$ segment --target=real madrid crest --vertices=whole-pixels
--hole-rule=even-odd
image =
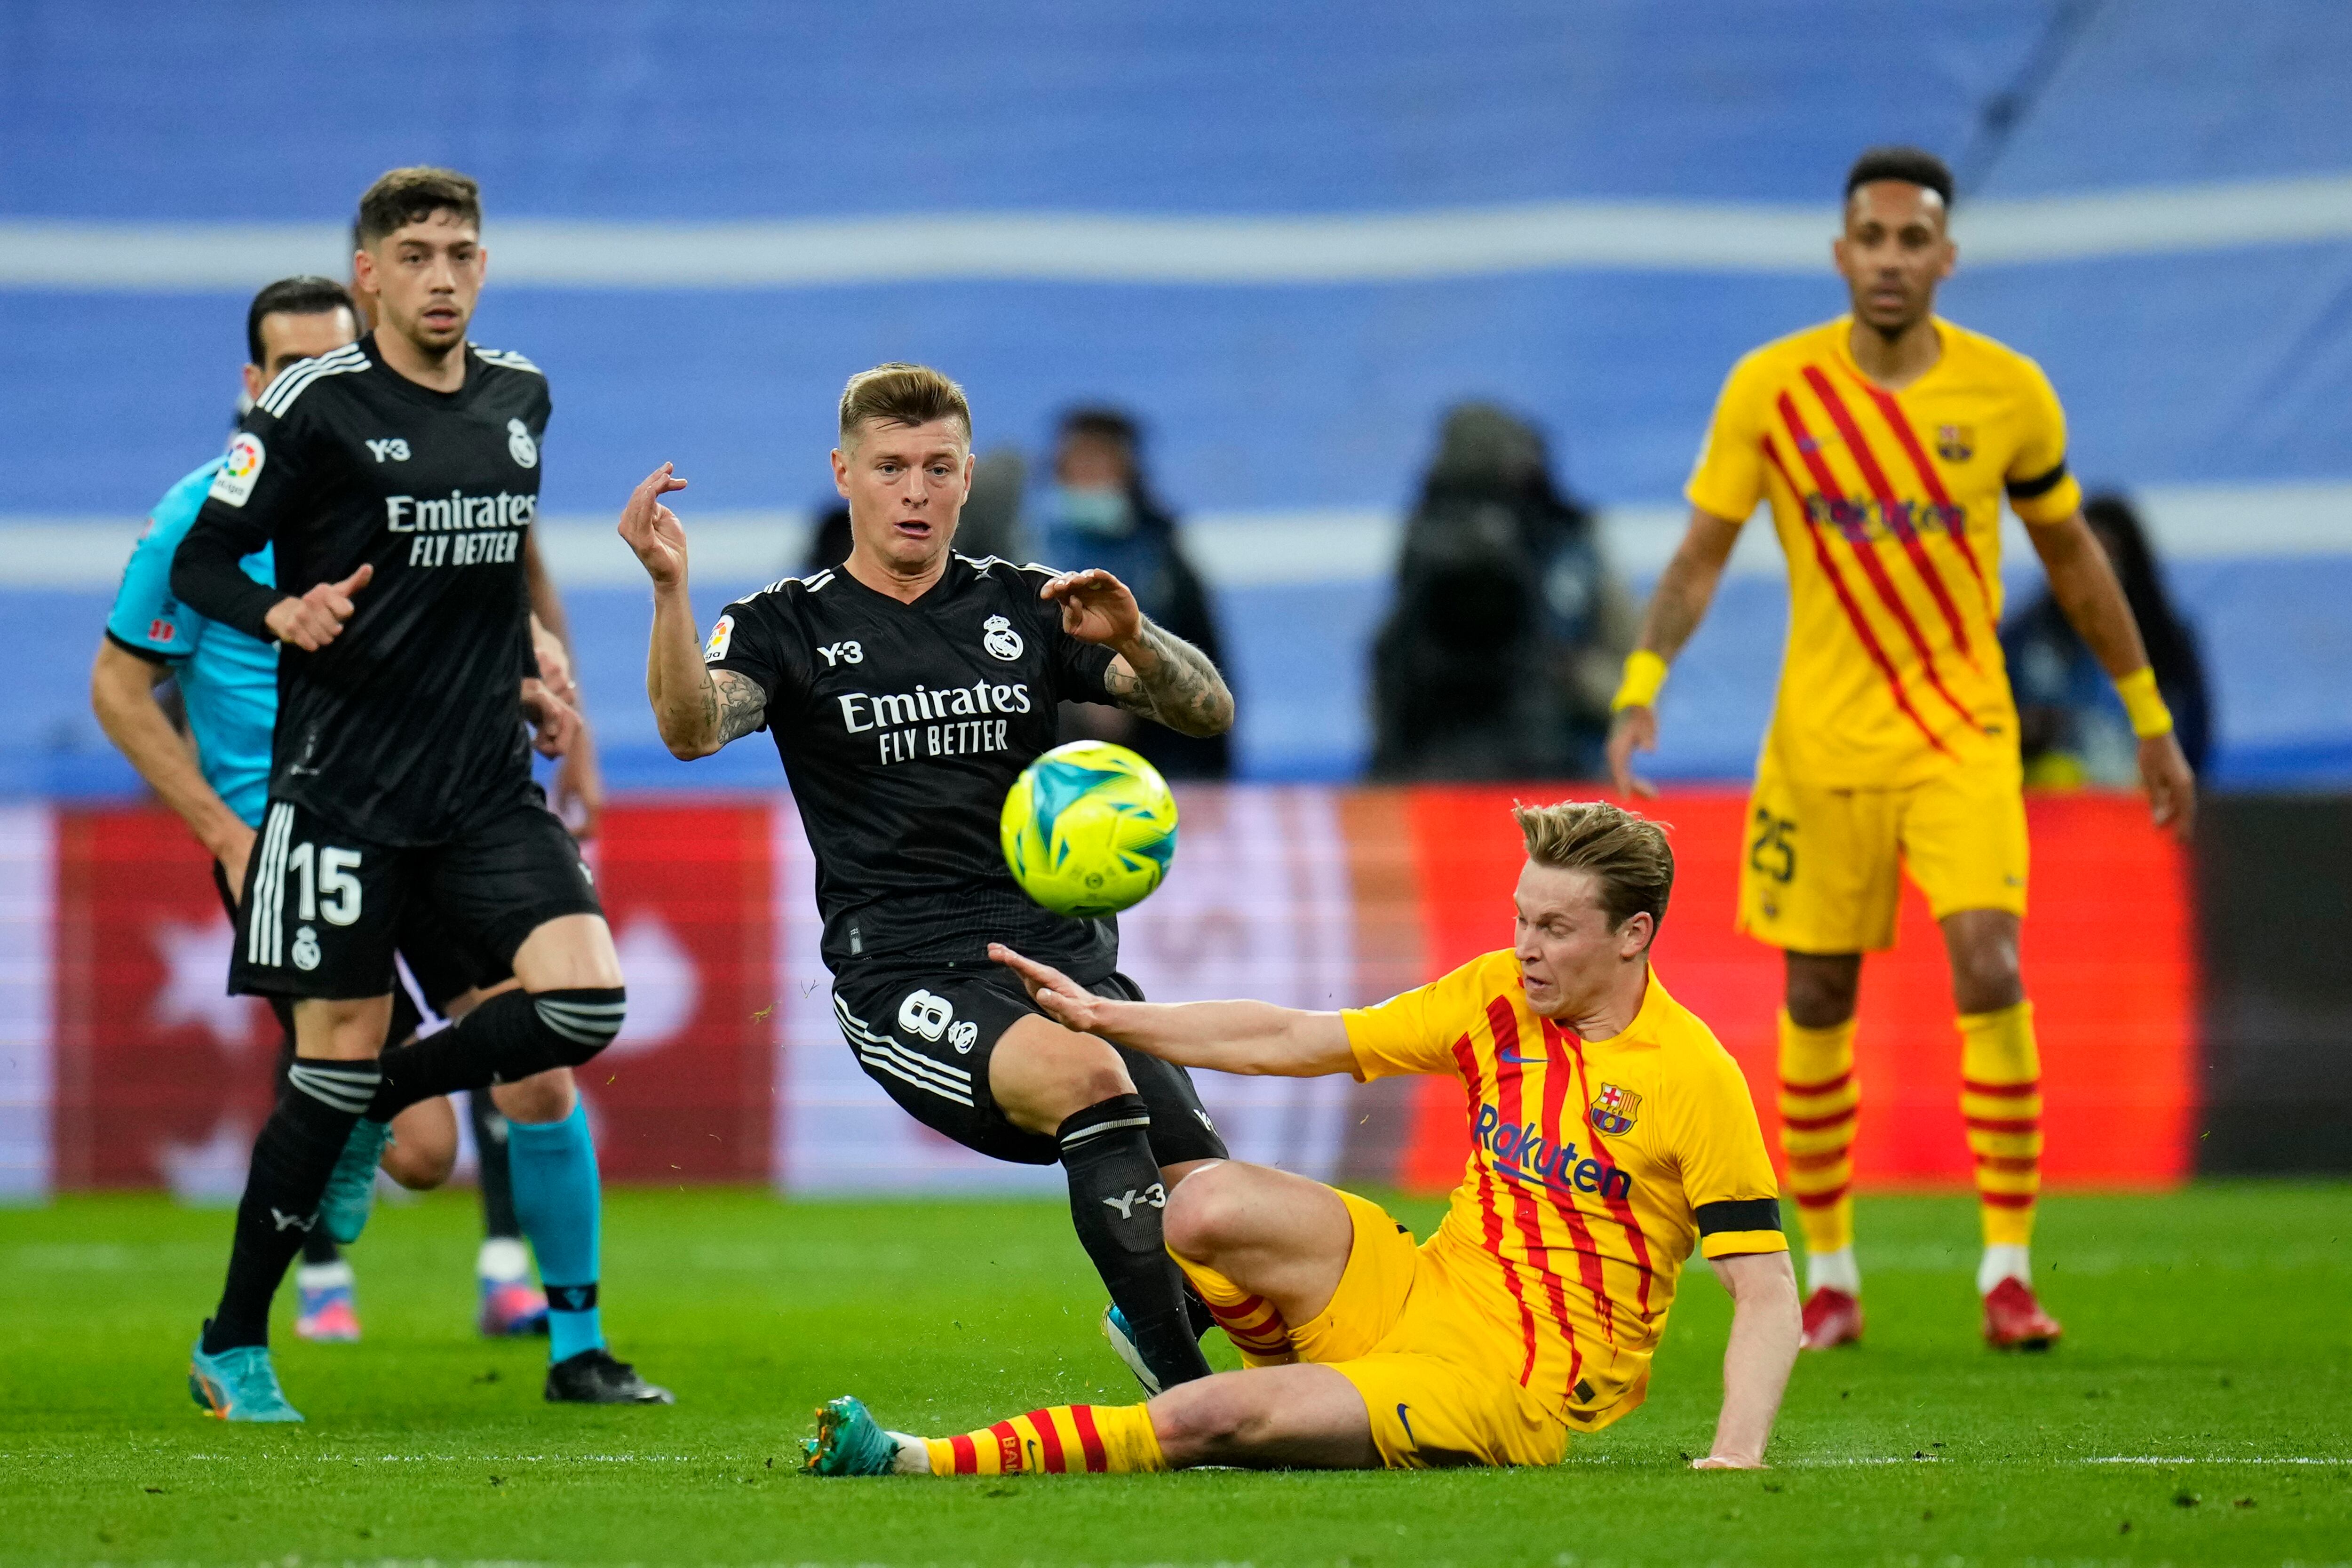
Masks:
[[[538,461],[538,452],[535,442],[524,422],[518,417],[508,421],[508,447],[511,457],[518,465],[525,468],[534,468]]]
[[[992,615],[983,622],[983,647],[987,652],[1003,661],[1013,661],[1021,658],[1025,645],[1020,636],[1013,630],[1009,620],[1002,615]]]
[[[1613,1084],[1604,1083],[1591,1105],[1591,1119],[1593,1129],[1603,1135],[1617,1136],[1631,1131],[1638,1117],[1642,1096],[1637,1092],[1624,1089]]]
[[[1947,462],[1964,463],[1972,458],[1974,435],[1972,427],[1965,425],[1948,424],[1937,426],[1937,454]]]

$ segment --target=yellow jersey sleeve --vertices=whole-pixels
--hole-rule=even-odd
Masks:
[[[2004,478],[2008,500],[2019,518],[2029,524],[2046,525],[2063,521],[2081,508],[2081,486],[2067,468],[2065,418],[2053,387],[2036,362],[2021,360],[2021,389],[2024,411],[2020,440]]]
[[[1685,497],[1696,509],[1727,521],[1745,522],[1764,493],[1763,419],[1768,367],[1760,352],[1744,357],[1731,371],[1719,395],[1697,462],[1685,488]]]
[[[1711,1039],[1692,1051],[1689,1068],[1667,1106],[1666,1128],[1680,1167],[1685,1196],[1696,1222],[1702,1255],[1710,1258],[1789,1250],[1780,1211],[1778,1184],[1745,1079],[1728,1054]]]
[[[1453,1047],[1483,1011],[1479,972],[1487,960],[1482,956],[1435,981],[1370,1007],[1343,1010],[1342,1018],[1355,1062],[1354,1076],[1361,1081],[1402,1074],[1459,1074]]]

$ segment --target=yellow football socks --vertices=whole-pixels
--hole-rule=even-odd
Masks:
[[[2039,1183],[2039,1160],[2042,1145],[2038,1054],[2030,1001],[1996,1012],[1959,1016],[1957,1023],[1963,1039],[1963,1113],[1969,1147],[1974,1154],[1985,1245],[2024,1247],[2031,1242]]]
[[[1216,1270],[1176,1256],[1179,1264],[1239,1353],[1246,1368],[1291,1364],[1297,1360],[1286,1323],[1272,1303],[1238,1287]]]
[[[1851,1247],[1853,1237],[1850,1153],[1856,1125],[1858,1089],[1853,1073],[1853,1020],[1819,1030],[1797,1026],[1784,1009],[1779,1016],[1781,1142],[1788,1163],[1790,1189],[1797,1203],[1809,1253],[1833,1253]]]
[[[1016,1473],[1110,1472],[1161,1471],[1169,1468],[1145,1405],[1101,1406],[1081,1405],[1048,1406],[953,1437],[923,1439],[933,1476],[992,1476]]]

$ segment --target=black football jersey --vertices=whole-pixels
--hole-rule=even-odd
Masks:
[[[251,410],[174,562],[173,590],[202,614],[272,641],[262,617],[279,597],[343,579],[366,562],[375,569],[338,638],[317,653],[282,647],[270,790],[373,842],[398,846],[437,844],[532,787],[518,681],[535,671],[521,545],[537,512],[541,442],[551,407],[544,376],[522,356],[467,345],[463,387],[446,395],[418,384],[384,364],[372,337],[283,372]],[[229,583],[217,565],[273,543],[277,589]]]
[[[911,605],[874,591],[840,568],[779,583],[728,607],[710,631],[705,662],[754,679],[767,694],[765,710],[815,858],[824,960],[835,972],[860,960],[984,963],[986,943],[998,940],[1087,981],[1108,973],[1117,963],[1116,921],[1062,918],[1032,902],[1013,881],[1000,849],[1000,809],[1019,773],[1056,742],[1059,701],[1108,702],[1103,680],[1113,653],[1065,634],[1058,607],[1038,598],[1050,569],[951,554],[941,579]]]

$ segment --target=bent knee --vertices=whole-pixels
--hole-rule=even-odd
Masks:
[[[540,1124],[562,1121],[572,1113],[576,1095],[572,1075],[568,1068],[557,1068],[507,1084],[497,1085],[491,1091],[492,1101],[499,1114],[511,1123]]]
[[[592,1060],[616,1037],[625,1024],[626,991],[621,986],[569,988],[531,993],[531,1004],[556,1065],[577,1068]]]
[[[1198,1263],[1207,1261],[1237,1238],[1244,1227],[1246,1204],[1236,1172],[1229,1162],[1196,1169],[1171,1191],[1163,1217],[1165,1243],[1177,1253]]]

